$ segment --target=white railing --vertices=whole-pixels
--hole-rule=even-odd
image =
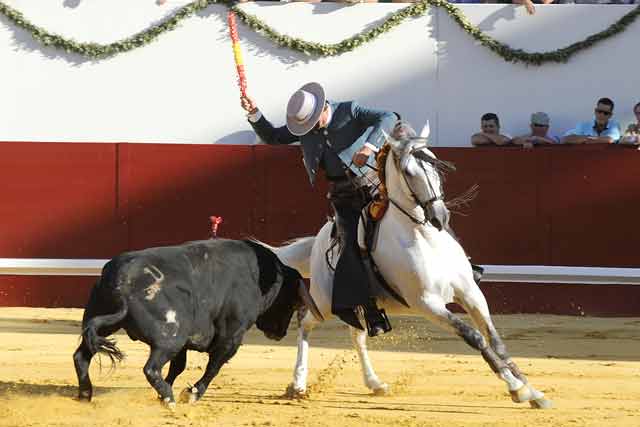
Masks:
[[[483,280],[489,282],[514,282],[537,283],[573,284],[613,284],[640,285],[640,268],[579,267],[567,266],[520,265],[484,265],[485,271]],[[99,276],[102,268],[108,260],[104,259],[68,259],[20,258],[0,258],[0,275],[64,276]]]

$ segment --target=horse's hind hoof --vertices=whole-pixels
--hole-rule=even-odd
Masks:
[[[195,403],[199,400],[198,393],[198,389],[195,387],[189,387],[184,389],[181,393],[179,397],[180,402],[182,403],[186,403],[191,404]]]
[[[293,383],[290,383],[287,387],[284,397],[291,399],[303,399],[307,397],[307,394],[305,390],[301,390],[295,387]]]
[[[390,389],[388,385],[389,384],[384,383],[373,389],[372,390],[373,395],[378,396],[382,396],[389,395],[390,393]]]
[[[543,398],[539,398],[541,399],[536,399],[529,401],[531,408],[538,409],[550,409],[553,407],[553,403],[551,400]]]

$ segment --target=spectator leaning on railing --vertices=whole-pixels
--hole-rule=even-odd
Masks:
[[[595,112],[595,119],[591,121],[587,121],[578,123],[575,128],[565,132],[562,142],[569,144],[600,143],[615,143],[619,140],[621,135],[620,126],[617,121],[611,119],[614,108],[614,102],[608,98],[602,98],[597,101]]]
[[[481,118],[481,132],[472,135],[471,140],[471,144],[475,146],[488,145],[508,145],[511,141],[511,136],[500,134],[500,124],[498,116],[494,113],[486,113]]]
[[[623,136],[621,137],[619,142],[622,144],[640,145],[640,102],[634,106],[633,111],[635,116],[636,122],[629,125],[626,130]]]
[[[543,112],[536,112],[531,115],[530,126],[531,132],[527,134],[517,137],[512,140],[512,144],[519,145],[526,149],[530,149],[537,145],[547,145],[559,143],[559,139],[557,136],[549,134],[550,122],[549,116]]]

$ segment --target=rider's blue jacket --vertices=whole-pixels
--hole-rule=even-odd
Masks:
[[[304,164],[311,183],[313,186],[318,169],[322,167],[329,178],[339,178],[345,176],[345,168],[349,168],[358,175],[362,173],[352,163],[351,157],[367,143],[380,148],[385,140],[385,134],[390,135],[398,118],[395,113],[382,110],[372,109],[361,106],[354,101],[344,102],[334,102],[328,101],[332,113],[327,128],[314,129],[301,136],[295,136],[284,126],[275,128],[263,115],[255,122],[248,121],[262,140],[267,144],[273,145],[288,144],[300,141],[302,147]],[[374,156],[370,156],[369,164],[374,165]]]

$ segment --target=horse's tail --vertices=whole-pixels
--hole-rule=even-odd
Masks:
[[[115,366],[116,361],[120,362],[126,357],[121,350],[117,348],[115,341],[102,336],[98,335],[98,331],[102,328],[108,328],[115,325],[124,319],[128,312],[128,305],[126,300],[123,295],[118,294],[118,302],[120,307],[117,312],[112,314],[102,315],[91,318],[83,324],[82,339],[92,355],[98,353],[105,354],[111,361],[112,367]]]
[[[297,270],[301,274],[303,278],[310,278],[310,263],[312,248],[315,242],[315,236],[304,237],[298,238],[285,242],[280,246],[274,247],[255,239],[250,239],[256,243],[266,247],[274,252],[283,263]]]

